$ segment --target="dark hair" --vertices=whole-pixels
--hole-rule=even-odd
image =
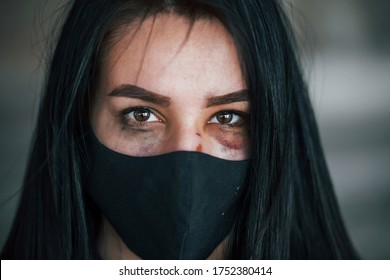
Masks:
[[[97,257],[95,236],[99,222],[97,211],[84,193],[85,158],[87,150],[81,139],[88,120],[88,109],[97,71],[99,67],[99,58],[113,34],[120,26],[133,21],[166,12],[173,12],[195,20],[200,16],[216,18],[222,22],[233,37],[242,62],[242,68],[251,97],[251,164],[241,209],[233,228],[225,254],[226,258],[239,259],[352,259],[356,257],[341,218],[323,153],[314,115],[296,55],[294,38],[289,22],[280,2],[275,0],[124,0],[108,1],[75,0],[70,8],[59,37],[50,65],[23,185],[23,191],[14,224],[2,252],[2,258],[27,259],[89,259]]]

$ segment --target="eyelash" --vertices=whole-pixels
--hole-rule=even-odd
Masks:
[[[224,128],[237,127],[242,126],[247,119],[248,118],[248,114],[241,112],[233,110],[223,110],[225,111],[220,111],[216,113],[212,116],[208,122],[209,124],[213,124],[220,125]],[[217,119],[218,116],[226,115],[228,114],[232,114],[234,119],[235,117],[239,119],[238,120],[224,124],[219,122],[212,122],[213,119]]]
[[[248,118],[248,115],[249,114],[233,110],[224,110],[216,113],[209,119],[208,124],[213,124],[220,125],[226,128],[234,127],[242,125]],[[159,115],[154,110],[148,107],[140,106],[135,107],[131,107],[126,109],[121,112],[121,116],[122,120],[127,126],[131,126],[137,128],[144,128],[150,125],[151,122],[155,122],[155,120],[151,121],[138,121],[134,119],[129,119],[128,115],[138,110],[142,110],[146,111],[155,116],[155,118],[161,123],[161,119],[155,114]],[[217,119],[218,116],[226,115],[227,114],[232,114],[234,119],[234,116],[240,118],[233,123],[224,124],[217,122],[210,122],[214,119]],[[131,123],[133,124],[129,124],[129,120]]]
[[[121,118],[123,122],[126,126],[129,126],[137,128],[143,128],[148,126],[149,124],[149,122],[145,121],[145,122],[134,120],[136,119],[131,119],[127,116],[132,113],[133,113],[138,110],[143,110],[147,111],[155,116],[160,121],[161,121],[160,118],[157,117],[155,112],[151,108],[142,106],[138,106],[134,107],[131,107],[126,109],[121,112]],[[131,122],[131,124],[128,123]]]

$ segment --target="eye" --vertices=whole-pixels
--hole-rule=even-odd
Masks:
[[[126,118],[130,119],[137,122],[147,122],[160,121],[160,120],[156,115],[152,113],[150,109],[145,107],[138,107],[136,108],[132,108],[125,114]]]
[[[225,125],[232,125],[237,123],[242,120],[242,116],[234,112],[230,111],[223,111],[216,114],[210,119],[208,123],[213,123]]]

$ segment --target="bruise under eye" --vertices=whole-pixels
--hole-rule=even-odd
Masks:
[[[220,114],[220,120],[218,121],[218,116],[214,117],[218,122],[212,122],[208,127],[209,132],[212,136],[218,143],[226,148],[236,150],[246,149],[246,148],[249,143],[249,128],[247,118],[236,115],[236,120],[232,121],[234,115]]]
[[[229,149],[238,150],[245,149],[249,142],[249,134],[247,130],[241,129],[238,131],[231,131],[227,132],[223,130],[219,130],[215,132],[214,136],[218,143],[223,146]]]

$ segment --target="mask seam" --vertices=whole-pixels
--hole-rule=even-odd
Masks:
[[[187,183],[188,199],[189,208],[188,213],[188,218],[185,232],[183,238],[181,246],[180,258],[178,259],[182,259],[184,248],[185,240],[186,240],[189,229],[189,227],[191,220],[192,207],[191,200],[191,195],[192,195],[191,191],[192,173],[192,162],[188,154],[187,157],[189,164],[188,163],[189,169],[189,178]]]

